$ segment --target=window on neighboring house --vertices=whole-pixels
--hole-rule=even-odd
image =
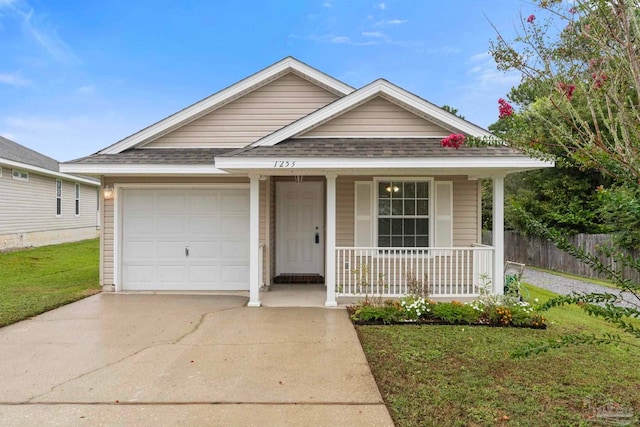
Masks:
[[[62,181],[60,180],[56,180],[56,216],[60,216],[62,212]]]
[[[410,180],[412,181],[378,181],[377,235],[379,247],[430,247],[430,226],[430,181]]]
[[[12,178],[15,180],[28,181],[29,179],[29,173],[21,170],[13,169],[12,172]]]
[[[76,216],[80,215],[80,185],[76,183],[75,186],[75,214]]]

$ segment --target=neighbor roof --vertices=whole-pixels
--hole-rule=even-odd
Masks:
[[[59,161],[44,155],[6,138],[0,136],[0,159],[4,159],[28,165],[35,166],[57,172],[59,171]]]

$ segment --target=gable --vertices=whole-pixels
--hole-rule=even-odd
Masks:
[[[441,137],[452,133],[442,127],[419,116],[381,97],[378,96],[352,109],[321,125],[299,135],[306,137]]]
[[[225,147],[236,148],[243,147],[334,101],[339,96],[293,73],[289,73],[277,79],[149,143],[143,146],[147,148],[198,148]]]

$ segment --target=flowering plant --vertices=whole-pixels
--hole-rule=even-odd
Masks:
[[[454,148],[457,150],[464,142],[466,138],[464,134],[451,134],[441,140],[441,144],[443,147]]]

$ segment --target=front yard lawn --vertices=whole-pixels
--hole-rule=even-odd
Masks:
[[[562,426],[599,425],[594,418],[596,408],[615,403],[640,415],[640,371],[637,367],[640,356],[640,349],[609,346],[568,347],[523,359],[512,359],[509,352],[529,342],[544,340],[572,332],[600,333],[615,330],[599,319],[589,317],[576,307],[561,307],[548,311],[548,330],[459,326],[408,325],[404,326],[356,326],[357,331],[383,397],[397,426]],[[550,292],[527,285],[533,298],[545,299],[551,296]]]
[[[21,250],[12,252],[0,253],[0,327],[22,320],[99,292],[99,238],[85,241]]]

